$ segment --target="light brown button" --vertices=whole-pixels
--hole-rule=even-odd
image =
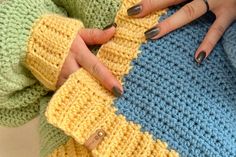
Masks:
[[[97,145],[102,142],[103,138],[106,136],[106,132],[104,130],[100,129],[97,129],[99,130],[95,130],[97,131],[89,137],[86,141],[85,144],[84,144],[87,149],[91,150],[95,148],[96,148]]]

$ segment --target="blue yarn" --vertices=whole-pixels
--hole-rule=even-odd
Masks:
[[[123,78],[124,86],[124,94],[113,102],[118,111],[115,114],[122,114],[129,120],[142,125],[142,131],[148,131],[156,139],[160,139],[167,142],[170,148],[175,149],[181,156],[196,157],[227,157],[231,156],[236,157],[236,70],[232,65],[223,48],[221,41],[217,44],[209,58],[205,60],[200,67],[194,61],[193,57],[195,52],[211,24],[203,17],[192,23],[167,35],[160,39],[153,41],[149,41],[140,47],[141,52],[136,60],[132,60],[132,68],[128,75]],[[176,9],[170,9],[168,15],[173,13]]]
[[[231,61],[233,66],[236,68],[236,22],[234,22],[228,29],[225,33],[223,37],[222,43],[225,51],[227,53],[228,57]]]

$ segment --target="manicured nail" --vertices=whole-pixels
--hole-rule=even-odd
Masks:
[[[113,94],[117,97],[121,96],[122,95],[122,91],[118,88],[117,87],[113,87],[112,90]]]
[[[206,52],[205,51],[201,51],[195,59],[196,62],[200,65],[205,58],[206,56]]]
[[[113,24],[110,24],[103,28],[103,30],[110,29],[108,28],[115,27],[116,29],[117,25],[116,23],[111,23]]]
[[[144,33],[146,38],[146,39],[150,39],[159,34],[160,30],[158,26],[154,26],[156,27],[153,27],[148,30]]]
[[[139,14],[142,10],[142,5],[138,4],[139,5],[135,5],[127,10],[128,17],[129,16],[133,16]]]

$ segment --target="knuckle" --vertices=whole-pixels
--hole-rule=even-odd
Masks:
[[[223,34],[225,29],[224,28],[222,25],[217,25],[219,26],[213,26],[212,29],[213,32],[220,36]]]
[[[192,5],[191,4],[187,4],[182,8],[184,13],[188,19],[193,19],[195,15],[196,11]]]
[[[98,62],[96,63],[95,63],[91,66],[91,70],[92,74],[97,75],[99,75],[100,71],[100,67]]]
[[[154,4],[156,3],[155,0],[145,0],[143,1],[144,9],[144,14],[146,14],[153,11],[155,9],[155,5]]]
[[[94,43],[95,41],[95,33],[96,33],[95,29],[90,29],[89,32],[89,38],[90,42]]]
[[[184,0],[172,0],[171,3],[171,4],[176,5],[180,3],[186,1]]]
[[[208,49],[212,49],[213,48],[215,44],[210,40],[206,40],[208,41],[205,41],[205,45]]]
[[[104,41],[106,39],[108,39],[106,38],[110,36],[110,32],[106,31],[100,31],[99,29],[99,32],[97,36],[96,37],[96,41],[97,39],[98,43],[102,43],[102,41]]]
[[[164,21],[163,22],[161,26],[161,31],[164,35],[165,34],[173,30],[173,28],[170,20],[168,19]]]
[[[145,4],[147,8],[145,9],[151,9],[153,5],[153,0],[146,0],[144,4]]]

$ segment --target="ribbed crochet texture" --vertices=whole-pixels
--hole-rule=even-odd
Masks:
[[[39,1],[29,0],[5,0],[0,5],[0,81],[0,125],[12,127],[19,126],[29,121],[39,114],[40,110],[40,127],[41,145],[40,156],[45,157],[61,145],[66,143],[69,139],[62,131],[47,123],[46,119],[43,115],[45,107],[41,107],[47,105],[44,96],[48,93],[48,89],[38,82],[38,81],[25,67],[23,63],[27,52],[27,45],[34,23],[44,15],[52,13],[65,16],[71,12],[68,8],[72,8],[72,6],[78,5],[77,0],[71,1],[67,1],[60,7],[56,5],[51,1],[37,0]],[[87,27],[96,27],[101,28],[111,23],[114,19],[115,14],[120,4],[119,0],[109,0],[111,5],[106,7],[106,3],[99,2],[99,6],[107,9],[102,9],[98,12],[92,11],[83,19]],[[90,5],[89,9],[93,11],[96,6],[98,0],[92,0],[90,1],[85,0],[80,1],[80,5],[87,6],[88,2]],[[84,12],[77,11],[78,15],[73,16],[80,19],[82,18],[77,16],[84,15]],[[102,17],[91,20],[89,19],[96,17]],[[110,16],[100,16],[104,14],[108,15]]]
[[[111,105],[114,97],[106,90],[89,74],[83,69],[79,69],[78,71],[71,75],[67,82],[61,87],[53,97],[46,112],[46,116],[49,122],[65,131],[65,133],[73,137],[79,144],[83,145],[92,133],[93,134],[98,129],[104,129],[107,135],[99,146],[91,151],[94,156],[103,157],[114,156],[118,157],[123,156],[129,157],[136,156],[179,156],[176,152],[167,150],[167,144],[158,140],[154,141],[151,135],[147,132],[144,133],[140,132],[140,126],[130,122],[126,121],[125,117],[115,115],[115,109]],[[130,0],[131,1],[124,1],[116,17],[117,29],[115,36],[111,41],[101,47],[97,55],[98,58],[111,70],[118,80],[122,79],[123,75],[128,74],[131,60],[137,57],[138,49],[141,43],[145,40],[143,34],[145,30],[155,24],[156,20],[163,12],[159,12],[143,19],[132,19],[127,16],[126,9],[138,2]]]
[[[236,103],[235,99],[236,89],[236,71],[233,67],[235,63],[235,24],[225,33],[223,40],[218,43],[211,56],[199,68],[193,61],[193,54],[202,40],[210,24],[205,18],[201,18],[187,26],[180,29],[156,41],[151,41],[141,44],[144,40],[143,31],[151,27],[161,14],[148,16],[143,19],[133,19],[126,16],[126,9],[137,3],[137,0],[124,0],[122,7],[116,17],[117,26],[117,32],[113,40],[102,46],[99,52],[98,57],[124,85],[125,93],[120,98],[115,99],[112,94],[102,87],[92,76],[82,69],[73,74],[63,87],[56,94],[49,105],[47,116],[52,124],[58,126],[61,130],[48,123],[44,113],[51,95],[43,98],[48,92],[23,65],[30,37],[35,24],[46,14],[59,14],[64,16],[68,13],[72,17],[81,19],[86,27],[96,27],[101,28],[112,22],[120,2],[112,0],[72,0],[68,1],[54,0],[57,5],[50,1],[16,0],[6,0],[0,6],[0,88],[0,124],[6,126],[18,126],[30,120],[40,112],[40,124],[41,148],[40,152],[42,157],[89,157],[93,155],[102,157],[111,155],[116,156],[173,156],[194,156],[212,156],[221,157],[236,156]],[[107,133],[103,141],[94,149],[90,152],[82,145],[95,130],[102,127]],[[69,104],[68,96],[74,96],[74,101]],[[170,8],[168,15],[176,11],[176,8]],[[57,113],[66,113],[62,119],[55,119],[62,116]],[[47,43],[42,47],[47,48]],[[66,136],[65,133],[74,137]],[[168,144],[170,149],[166,149]]]
[[[66,58],[70,52],[70,48],[73,41],[78,33],[79,29],[83,28],[82,22],[77,20],[59,16],[55,14],[48,14],[50,15],[45,15],[40,18],[33,26],[31,36],[28,42],[27,52],[28,52],[26,57],[25,64],[31,71],[37,79],[49,89],[54,90],[56,89],[56,86],[61,70]]]
[[[152,140],[148,138],[140,138],[139,129],[147,135],[151,134],[154,139],[160,139],[167,142],[169,145],[183,156],[216,156],[220,157],[225,156],[236,156],[236,103],[235,99],[236,89],[236,72],[225,54],[218,54],[224,52],[221,43],[216,46],[210,59],[205,62],[208,63],[198,67],[191,57],[207,31],[210,24],[204,18],[178,30],[156,41],[151,41],[141,46],[138,58],[133,60],[131,69],[123,67],[128,62],[123,57],[130,52],[135,52],[129,50],[133,43],[137,43],[139,39],[138,33],[136,33],[136,38],[132,38],[132,31],[143,32],[135,27],[138,22],[122,16],[129,4],[126,0],[123,4],[126,9],[120,10],[117,16],[117,33],[113,40],[102,47],[97,55],[101,61],[106,64],[113,73],[120,81],[124,70],[129,69],[130,71],[122,81],[124,84],[124,95],[114,101],[114,106],[112,96],[90,75],[82,69],[73,74],[52,99],[46,113],[49,122],[63,130],[81,144],[97,129],[103,129],[108,135],[99,146],[92,151],[93,156],[130,156],[161,156],[170,155],[165,151],[165,147],[157,147],[153,149],[152,144],[147,144]],[[122,30],[125,24],[125,29],[129,30],[129,34],[125,34]],[[174,13],[176,9],[171,9],[168,14]],[[162,146],[163,142],[159,142],[158,146]],[[126,22],[119,22],[119,18]],[[153,150],[158,150],[153,155]],[[126,43],[121,39],[125,38]],[[171,155],[177,155],[172,152]],[[141,144],[137,147],[137,143]],[[115,110],[117,115],[114,115]],[[129,22],[133,24],[128,25]]]
[[[60,13],[60,10],[51,2],[47,2],[47,6],[43,1],[38,1],[38,3],[33,3],[29,0],[22,1],[16,0],[12,0],[8,1],[4,1],[0,6],[0,28],[1,32],[0,39],[0,95],[0,123],[5,126],[17,126],[21,125],[35,117],[38,113],[39,109],[38,105],[41,97],[47,94],[46,88],[38,83],[38,82],[33,76],[23,65],[23,59],[25,56],[27,48],[28,37],[30,36],[30,31],[35,20],[44,13],[48,12],[48,10],[54,10],[55,13]],[[28,12],[33,12],[29,15]]]

